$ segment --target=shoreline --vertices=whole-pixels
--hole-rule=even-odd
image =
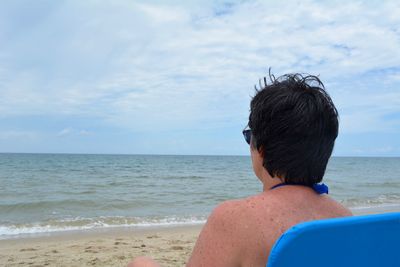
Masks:
[[[71,229],[51,231],[47,232],[27,233],[4,235],[0,235],[0,243],[15,240],[26,240],[46,238],[52,239],[53,238],[65,238],[65,236],[74,236],[78,237],[85,236],[107,236],[117,234],[125,233],[129,234],[134,233],[140,233],[176,230],[182,229],[201,228],[205,224],[205,220],[197,222],[180,224],[173,224],[141,226],[132,225],[126,226],[126,225],[107,227],[99,227],[83,229]],[[354,216],[368,215],[375,214],[396,212],[400,212],[400,204],[390,204],[386,205],[365,207],[349,207]]]
[[[96,228],[98,229],[75,230],[35,234],[28,236],[0,240],[0,266],[12,267],[17,266],[125,266],[135,257],[146,255],[156,260],[163,266],[184,266],[189,258],[202,227],[205,223],[200,224],[180,225],[146,227],[142,228],[134,227]],[[351,209],[355,216],[394,212],[400,212],[400,206],[389,206],[376,208],[365,208],[361,207]]]
[[[24,234],[21,236],[11,236],[10,238],[0,239],[0,250],[4,242],[5,243],[12,244],[24,243],[28,241],[36,242],[51,241],[61,240],[65,241],[95,238],[106,238],[118,236],[124,236],[128,235],[143,236],[156,233],[168,233],[173,232],[178,234],[181,233],[185,233],[198,230],[200,231],[204,224],[205,223],[200,224],[184,225],[160,226],[148,227],[142,228],[122,226],[121,227],[103,228],[76,230],[58,231],[54,232],[31,234]]]
[[[48,239],[59,238],[66,238],[66,236],[71,236],[79,238],[83,236],[87,237],[92,236],[102,236],[106,237],[110,235],[120,235],[124,233],[127,234],[140,234],[150,232],[163,232],[165,231],[185,229],[200,228],[205,224],[205,220],[204,222],[185,224],[159,225],[151,226],[134,226],[136,225],[128,226],[100,227],[85,229],[72,229],[52,231],[47,232],[29,233],[24,233],[12,235],[6,235],[0,236],[0,244],[7,241],[18,240]]]

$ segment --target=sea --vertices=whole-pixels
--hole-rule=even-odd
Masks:
[[[93,155],[71,154],[18,154],[6,153],[0,155],[0,239],[10,239],[52,234],[70,231],[86,231],[121,227],[144,228],[202,224],[215,206],[225,200],[242,198],[262,192],[262,185],[252,171],[250,156],[192,156],[146,155]],[[346,157],[332,157],[329,162],[324,179],[330,190],[330,196],[351,209],[355,213],[376,213],[390,211],[400,211],[400,158]]]

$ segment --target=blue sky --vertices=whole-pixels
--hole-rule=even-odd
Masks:
[[[1,1],[0,6],[0,152],[115,153],[142,154],[197,154],[248,155],[248,148],[240,132],[247,122],[250,99],[254,92],[252,87],[271,67],[276,76],[290,72],[304,72],[319,75],[333,99],[340,113],[340,133],[334,152],[335,156],[400,156],[400,3],[395,1],[242,1],[68,1]]]

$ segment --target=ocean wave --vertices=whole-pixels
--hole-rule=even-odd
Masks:
[[[115,216],[113,217],[108,217],[86,218],[81,217],[53,220],[49,220],[41,222],[20,224],[6,224],[0,225],[0,239],[7,239],[38,235],[58,232],[73,231],[102,229],[106,228],[129,227],[143,228],[154,227],[161,227],[202,224],[206,221],[206,216],[183,216],[149,217],[145,218],[137,217],[129,217]]]
[[[96,202],[92,200],[84,200],[66,199],[62,199],[60,200],[46,200],[31,202],[24,202],[8,204],[0,204],[0,211],[3,212],[9,212],[9,210],[15,209],[19,209],[23,210],[24,209],[28,210],[40,208],[41,209],[71,205],[92,207],[92,206],[96,205]]]
[[[109,210],[118,209],[126,209],[133,208],[144,207],[151,204],[148,200],[137,200],[134,202],[116,198],[105,197],[102,199],[91,200],[89,199],[69,199],[49,200],[45,200],[28,202],[8,203],[0,204],[0,214],[17,213],[23,214],[24,213],[33,213],[42,211],[62,209],[72,210],[77,209],[111,209]]]
[[[371,207],[372,208],[382,206],[393,206],[400,205],[400,195],[396,194],[388,194],[386,195],[381,195],[374,197],[348,198],[340,201],[341,203],[347,207],[356,209],[359,208],[367,208]]]

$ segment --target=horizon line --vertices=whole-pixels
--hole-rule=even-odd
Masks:
[[[162,154],[140,153],[88,153],[66,152],[0,152],[0,154],[27,154],[50,155],[95,155],[102,156],[100,155],[108,156],[106,155],[113,156],[215,156],[234,157],[238,156],[239,157],[250,157],[250,154],[246,155],[242,154],[230,154],[232,155],[224,154]],[[347,158],[351,157],[356,158],[400,158],[400,155],[388,155],[384,156],[372,155],[335,155],[330,158]]]

